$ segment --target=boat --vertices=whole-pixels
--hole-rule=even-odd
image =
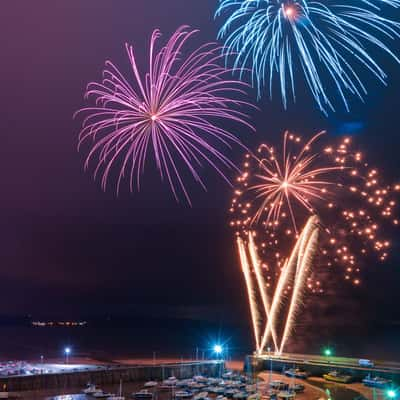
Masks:
[[[224,393],[226,397],[233,397],[235,394],[239,392],[239,390],[234,388],[230,388],[226,390],[225,391]]]
[[[178,382],[176,378],[172,377],[166,380],[165,379],[159,387],[159,389],[160,391],[171,390],[177,387],[177,382]]]
[[[92,395],[96,393],[97,392],[102,391],[96,387],[96,385],[89,383],[88,383],[86,388],[81,391],[86,395]]]
[[[203,383],[193,382],[192,382],[187,385],[187,386],[192,389],[197,390],[201,390],[207,387],[207,385]]]
[[[278,399],[287,400],[293,399],[295,397],[295,393],[293,391],[289,391],[285,390],[286,391],[281,391],[277,393],[277,395]]]
[[[176,378],[175,377],[171,377],[167,379],[162,382],[163,387],[164,386],[168,386],[173,387],[171,386],[176,386],[177,382],[178,382]]]
[[[308,375],[308,373],[297,368],[292,368],[285,371],[284,372],[285,375],[289,377],[293,377],[301,379],[307,379]]]
[[[247,399],[248,400],[260,400],[261,398],[261,393],[259,392],[255,392],[257,393],[254,393],[248,396]]]
[[[218,394],[224,394],[225,390],[225,388],[224,387],[214,386],[212,387],[210,387],[209,390],[211,393]]]
[[[201,375],[195,375],[197,376],[193,376],[193,380],[195,380],[197,382],[207,383],[208,380],[209,379]]]
[[[255,384],[251,385],[245,385],[245,391],[248,392],[255,392],[257,389],[257,385]]]
[[[138,392],[132,393],[131,397],[135,398],[136,399],[152,399],[153,397],[153,393],[146,389],[143,389]]]
[[[193,400],[204,400],[208,398],[208,392],[204,391],[202,392],[200,392],[193,397]]]
[[[113,394],[112,393],[108,393],[101,391],[103,390],[99,390],[91,395],[95,398],[108,398],[113,396]]]
[[[274,380],[276,381],[271,381],[270,384],[269,384],[272,389],[279,390],[287,390],[289,386],[288,384],[282,381],[280,381]]]
[[[238,392],[233,395],[234,400],[235,399],[239,399],[240,400],[247,399],[248,395],[246,392]]]
[[[144,386],[145,388],[154,387],[158,385],[158,382],[156,381],[149,381],[145,383]]]
[[[301,384],[295,384],[290,386],[290,390],[294,391],[296,393],[300,393],[304,392],[305,388],[305,386]]]
[[[369,374],[367,377],[362,380],[363,384],[366,386],[370,387],[385,388],[391,385],[393,381],[378,377],[374,377],[372,378]]]
[[[267,389],[269,390],[265,391],[264,395],[261,397],[266,397],[270,399],[276,399],[277,393],[277,391],[273,389]]]
[[[175,397],[179,399],[189,398],[193,397],[193,392],[186,390],[175,391]]]
[[[332,371],[327,374],[324,374],[323,377],[325,380],[340,383],[349,383],[352,381],[352,377],[351,375],[347,375],[341,374],[336,371]]]

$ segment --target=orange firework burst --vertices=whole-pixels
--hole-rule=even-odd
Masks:
[[[267,286],[271,287],[279,276],[290,248],[298,237],[298,227],[303,226],[310,215],[317,215],[320,221],[322,233],[319,242],[318,267],[342,266],[344,278],[356,285],[360,284],[360,270],[361,258],[374,254],[383,262],[387,257],[391,241],[383,235],[390,235],[389,225],[398,225],[399,221],[394,216],[397,204],[395,192],[400,190],[400,185],[384,184],[378,170],[369,166],[362,153],[352,149],[350,138],[344,138],[337,143],[327,146],[321,146],[321,138],[325,132],[320,132],[304,143],[299,136],[286,132],[281,149],[263,144],[259,147],[257,156],[246,154],[243,172],[238,178],[231,209],[232,217],[230,224],[236,229],[237,235],[247,236],[249,232],[257,232],[257,246],[261,249],[260,256],[264,254],[264,269],[268,271]],[[322,283],[310,275],[307,279],[307,287],[314,292],[323,292]]]
[[[255,197],[261,201],[252,219],[257,220],[266,215],[265,222],[268,226],[279,225],[280,218],[285,215],[282,209],[286,208],[289,212],[294,228],[297,234],[297,225],[292,203],[296,202],[305,208],[311,213],[313,212],[313,201],[322,200],[327,186],[334,183],[320,178],[333,171],[342,170],[343,166],[321,167],[314,167],[314,161],[318,155],[310,153],[310,146],[325,132],[320,132],[313,137],[303,146],[297,154],[292,155],[288,146],[288,141],[300,142],[300,138],[286,132],[283,141],[283,151],[281,155],[275,153],[274,148],[264,144],[259,147],[258,152],[262,155],[266,152],[265,157],[258,160],[259,172],[255,174],[253,183],[248,187],[248,191],[254,191]]]

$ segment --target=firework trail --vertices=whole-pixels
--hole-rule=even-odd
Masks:
[[[296,269],[294,280],[294,286],[286,321],[279,350],[280,353],[282,353],[289,335],[292,330],[296,313],[302,301],[302,293],[304,290],[304,286],[306,275],[310,269],[312,260],[315,254],[319,231],[317,224],[318,220],[315,216],[309,219],[303,232],[300,239],[300,246],[297,258]]]
[[[248,246],[251,260],[255,273],[259,291],[260,293],[266,315],[267,319],[271,318],[270,302],[269,300],[267,291],[265,290],[266,286],[265,280],[261,270],[261,263],[259,259],[254,241],[253,235],[250,232],[249,237],[249,242]],[[272,339],[276,349],[278,345],[276,334],[275,327],[271,326],[270,330],[272,335]]]
[[[293,327],[296,313],[301,302],[303,290],[308,288],[312,293],[324,293],[323,283],[318,278],[318,270],[331,270],[336,266],[341,268],[344,279],[357,286],[361,283],[360,273],[363,261],[377,259],[383,261],[387,258],[391,245],[388,238],[400,221],[394,216],[397,212],[397,200],[400,184],[386,184],[378,170],[367,163],[363,154],[353,149],[350,138],[345,138],[328,145],[322,143],[323,133],[319,133],[303,144],[301,137],[285,132],[281,146],[275,147],[263,144],[259,147],[257,155],[246,154],[242,172],[238,179],[230,211],[232,216],[230,224],[251,255],[250,259],[256,280],[262,264],[268,304],[263,303],[267,318],[265,330],[260,339],[258,349],[264,349],[273,329],[277,330],[277,322],[286,306],[287,312],[286,321],[282,334],[275,333],[280,345],[274,347],[282,352]],[[312,271],[311,264],[319,266]],[[299,226],[306,226],[299,232]]]
[[[196,32],[184,26],[176,31],[162,48],[158,50],[156,45],[161,35],[157,29],[153,32],[150,43],[149,64],[147,73],[142,75],[139,71],[133,46],[125,45],[131,69],[131,75],[125,75],[111,62],[107,60],[102,83],[89,83],[85,96],[96,104],[78,111],[85,116],[79,140],[80,146],[84,142],[91,141],[91,147],[85,163],[86,168],[93,159],[96,163],[95,176],[102,173],[102,186],[104,191],[113,169],[117,169],[117,192],[124,177],[129,179],[131,192],[135,185],[140,190],[140,177],[149,158],[153,157],[161,178],[167,180],[174,195],[178,200],[178,188],[182,191],[188,202],[190,201],[179,166],[180,162],[201,186],[205,187],[199,172],[207,163],[228,181],[223,169],[235,166],[218,147],[230,148],[232,144],[240,144],[239,139],[223,127],[219,127],[219,123],[230,121],[252,128],[247,117],[240,108],[250,104],[238,99],[243,95],[246,85],[226,77],[233,72],[220,65],[221,48],[213,44],[206,44],[184,57],[183,48]]]
[[[245,280],[249,302],[254,334],[256,343],[256,348],[259,349],[260,345],[259,341],[260,331],[259,324],[260,326],[260,318],[259,313],[257,308],[256,293],[254,287],[249,264],[248,259],[246,254],[246,250],[242,239],[239,236],[237,239],[237,243],[239,251],[239,255],[241,262],[242,269]]]
[[[260,354],[264,351],[269,336],[272,335],[275,352],[282,353],[288,337],[293,328],[296,313],[301,303],[305,278],[307,273],[311,268],[311,261],[315,254],[318,235],[319,231],[318,220],[317,216],[311,216],[307,222],[298,239],[289,258],[282,269],[275,291],[272,297],[272,306],[266,301],[267,295],[264,279],[260,277],[260,261],[258,260],[257,251],[253,238],[253,233],[249,233],[249,239],[247,246],[250,256],[250,260],[247,256],[246,251],[246,246],[239,236],[237,240],[240,260],[245,278],[253,324],[257,353]],[[277,319],[284,300],[284,289],[288,282],[293,282],[294,287],[281,338],[279,341],[276,331]],[[260,322],[261,320],[257,305],[257,293],[253,281],[254,279],[250,269],[250,261],[252,264],[258,284],[258,291],[263,303],[266,319],[266,323],[264,333],[260,337]]]
[[[362,0],[356,7],[343,1],[269,0],[221,0],[215,16],[226,17],[219,33],[219,38],[224,40],[228,55],[235,53],[234,62],[235,68],[241,69],[241,79],[250,68],[253,86],[257,89],[259,98],[266,89],[271,98],[275,88],[274,78],[277,78],[284,107],[286,108],[290,98],[296,100],[296,85],[307,86],[320,109],[325,113],[329,110],[336,110],[331,93],[337,93],[340,101],[349,110],[348,96],[362,98],[368,93],[362,77],[370,75],[385,84],[387,76],[377,60],[368,51],[374,48],[388,55],[398,63],[400,60],[390,48],[390,44],[400,37],[400,24],[396,21],[383,17],[380,9],[382,5],[396,7],[400,5],[399,0]]]

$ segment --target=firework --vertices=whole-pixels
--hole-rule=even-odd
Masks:
[[[364,261],[385,260],[389,255],[391,229],[400,223],[395,216],[397,209],[397,197],[400,185],[386,183],[377,169],[369,165],[362,152],[354,150],[350,138],[344,138],[332,144],[323,144],[323,131],[305,142],[297,135],[286,132],[281,146],[275,147],[262,144],[255,155],[246,154],[243,171],[238,178],[230,211],[232,216],[230,224],[242,242],[242,254],[239,261],[244,261],[245,248],[248,254],[247,261],[258,285],[266,323],[264,333],[260,334],[258,349],[262,351],[270,337],[277,351],[282,351],[293,327],[295,316],[301,302],[303,290],[308,289],[313,293],[324,293],[324,283],[319,278],[319,272],[339,268],[345,280],[356,286],[361,284],[361,272]],[[285,309],[287,313],[284,326],[278,329],[278,322]],[[263,274],[262,281],[258,275]]]
[[[257,307],[256,292],[252,278],[251,273],[250,266],[248,260],[244,243],[242,239],[239,236],[237,239],[237,244],[239,251],[239,255],[241,263],[243,273],[245,280],[249,302],[254,334],[256,343],[257,350],[260,346],[259,338],[260,336],[260,317],[259,312]]]
[[[266,157],[262,158],[259,162],[260,171],[255,175],[256,181],[249,189],[253,191],[256,198],[261,200],[260,204],[254,215],[253,219],[258,220],[266,213],[265,223],[268,225],[278,225],[282,213],[281,210],[286,206],[291,218],[294,229],[297,233],[297,228],[292,203],[296,202],[305,207],[309,212],[313,212],[313,202],[317,200],[321,200],[327,186],[334,183],[321,179],[333,171],[342,169],[342,166],[314,167],[313,162],[317,155],[307,152],[310,147],[324,132],[319,133],[306,143],[296,155],[292,155],[288,149],[288,140],[293,140],[294,136],[286,132],[284,136],[282,156],[275,154],[274,148],[267,145],[261,145],[259,149],[259,153],[266,152]]]
[[[237,238],[240,259],[245,278],[253,324],[256,344],[256,351],[261,354],[264,350],[268,339],[271,334],[272,340],[276,353],[282,353],[287,340],[293,328],[296,313],[301,303],[305,278],[311,267],[312,260],[315,254],[318,235],[320,230],[317,216],[311,216],[308,220],[293,249],[289,258],[282,269],[275,292],[273,294],[271,307],[266,303],[264,299],[267,295],[266,287],[262,285],[258,284],[258,292],[263,301],[264,310],[266,323],[264,333],[260,335],[261,316],[258,310],[257,303],[257,292],[255,289],[253,274],[251,272],[249,259],[250,259],[255,272],[256,279],[259,283],[259,262],[254,256],[257,252],[253,237],[253,233],[249,233],[247,247],[241,237]],[[290,300],[287,315],[284,319],[284,327],[279,340],[276,327],[284,301],[283,288],[291,283],[294,287]],[[250,257],[247,256],[246,246],[250,255]]]
[[[284,261],[280,248],[298,237],[298,226],[303,226],[306,218],[311,215],[318,215],[324,230],[321,253],[327,266],[340,265],[345,269],[345,278],[358,285],[361,259],[374,253],[381,261],[387,259],[390,242],[385,233],[389,236],[390,226],[397,226],[399,222],[395,215],[397,204],[397,193],[400,189],[399,185],[385,183],[378,170],[367,163],[362,153],[352,149],[351,138],[345,138],[335,145],[322,145],[321,140],[322,133],[317,134],[303,145],[301,137],[285,132],[281,150],[264,144],[259,147],[257,157],[247,154],[232,203],[231,212],[233,217],[231,224],[239,234],[248,232],[254,229],[263,231],[261,249],[275,249],[274,262],[276,268],[281,268]],[[317,151],[313,147],[320,147]]]
[[[133,46],[125,45],[131,69],[131,75],[125,75],[111,62],[107,60],[102,83],[89,83],[85,96],[96,104],[80,110],[85,116],[80,137],[80,144],[90,140],[92,145],[86,160],[85,167],[94,159],[95,165],[95,176],[102,174],[102,186],[104,190],[113,168],[117,168],[117,192],[124,177],[129,179],[131,192],[135,187],[140,188],[140,178],[151,152],[162,179],[167,180],[176,198],[180,189],[190,204],[190,200],[181,173],[180,164],[205,188],[199,170],[208,164],[227,180],[224,169],[235,167],[219,147],[229,148],[233,144],[240,144],[238,138],[217,123],[231,121],[252,128],[246,116],[240,108],[249,104],[239,99],[244,93],[245,84],[228,79],[229,71],[220,65],[221,49],[213,44],[205,44],[185,57],[182,49],[195,32],[181,26],[159,51],[156,45],[161,33],[155,29],[150,40],[149,69],[145,75],[140,74]]]
[[[348,96],[354,96],[363,99],[367,92],[362,78],[363,72],[367,72],[383,83],[386,83],[386,75],[379,62],[374,59],[368,49],[375,48],[387,54],[397,62],[400,61],[390,48],[390,43],[400,37],[400,24],[381,15],[380,6],[385,5],[395,7],[400,5],[399,0],[365,0],[356,6],[341,2],[329,1],[323,2],[300,0],[221,0],[215,16],[227,16],[225,21],[219,32],[219,38],[224,40],[228,54],[235,53],[234,66],[241,70],[241,78],[250,68],[253,85],[257,88],[259,98],[266,89],[272,98],[275,76],[278,80],[283,104],[286,109],[290,98],[296,100],[296,85],[307,86],[322,112],[335,109],[331,93],[337,93],[345,108],[349,111]]]

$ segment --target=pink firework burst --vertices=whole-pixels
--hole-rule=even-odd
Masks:
[[[157,29],[153,32],[150,43],[149,69],[143,76],[139,71],[133,46],[125,45],[133,74],[127,77],[111,62],[107,60],[101,83],[93,82],[88,85],[85,98],[95,100],[95,105],[81,109],[78,113],[85,115],[79,138],[79,146],[90,139],[92,145],[85,162],[85,169],[93,159],[96,164],[94,175],[102,175],[102,187],[105,191],[112,169],[117,167],[117,193],[123,178],[129,178],[131,192],[136,187],[140,190],[140,178],[144,171],[146,161],[152,153],[162,179],[166,178],[177,200],[179,188],[190,204],[190,199],[181,174],[181,164],[188,170],[195,180],[205,189],[199,170],[206,164],[215,169],[225,180],[229,181],[224,170],[236,167],[218,147],[230,148],[232,144],[240,144],[239,139],[226,129],[220,126],[221,122],[232,121],[253,129],[241,107],[251,105],[240,98],[245,94],[244,89],[246,85],[227,77],[232,71],[220,66],[221,48],[211,43],[201,46],[186,57],[182,56],[182,50],[187,41],[197,32],[182,26],[174,33],[163,48],[157,50],[156,44],[161,35]]]

